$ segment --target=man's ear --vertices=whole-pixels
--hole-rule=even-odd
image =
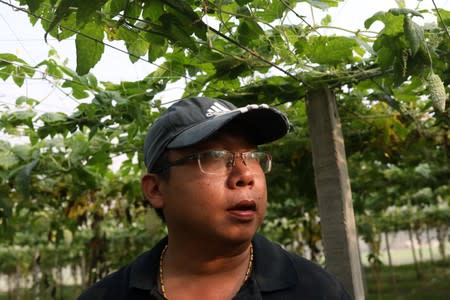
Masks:
[[[164,205],[162,194],[162,181],[160,177],[155,174],[149,173],[145,174],[141,180],[141,188],[145,196],[152,206],[154,208],[162,208]]]

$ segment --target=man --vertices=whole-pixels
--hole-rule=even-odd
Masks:
[[[146,197],[167,225],[168,236],[129,265],[108,276],[84,292],[79,299],[263,299],[351,299],[334,277],[318,266],[296,255],[290,253],[256,233],[263,220],[267,205],[267,192],[265,174],[270,171],[272,162],[270,154],[258,150],[257,146],[283,137],[289,131],[289,122],[281,112],[266,105],[250,105],[241,109],[224,100],[197,97],[181,100],[170,107],[149,129],[144,146],[145,163],[149,173],[142,178],[141,187]]]

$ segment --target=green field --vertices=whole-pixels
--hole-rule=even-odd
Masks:
[[[373,270],[369,268],[365,268],[367,282],[368,300],[401,300],[405,299],[412,300],[439,300],[450,299],[450,260],[445,263],[442,262],[433,264],[429,262],[419,264],[420,275],[418,279],[415,265],[403,265],[390,268],[386,266],[382,266],[377,280],[377,276]]]

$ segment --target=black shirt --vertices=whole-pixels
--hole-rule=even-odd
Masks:
[[[319,266],[297,255],[287,252],[278,245],[269,241],[261,235],[256,235],[252,241],[254,249],[254,258],[252,272],[250,277],[235,296],[233,300],[252,299],[276,300],[301,299],[311,299],[344,300],[351,299],[340,283],[329,273]],[[114,300],[118,299],[147,300],[151,299],[160,300],[165,299],[158,290],[157,278],[159,267],[160,254],[167,243],[167,237],[149,251],[142,254],[134,262],[107,276],[83,292],[77,300],[96,300],[102,299]],[[203,295],[199,295],[200,300]]]

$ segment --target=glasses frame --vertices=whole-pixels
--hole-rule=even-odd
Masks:
[[[270,172],[272,168],[272,157],[270,153],[263,151],[255,150],[240,152],[235,152],[227,150],[209,150],[207,151],[197,152],[186,156],[176,160],[172,162],[169,162],[165,165],[154,171],[155,174],[161,173],[174,166],[182,165],[187,163],[196,161],[200,170],[203,174],[214,175],[222,173],[214,173],[206,172],[202,167],[200,159],[202,155],[207,153],[218,152],[223,153],[222,159],[228,153],[232,154],[231,158],[226,164],[230,170],[234,166],[236,161],[236,157],[240,157],[244,165],[247,166],[247,158],[249,154],[256,153],[266,155],[269,165],[266,172],[261,166],[262,171],[266,174]]]

